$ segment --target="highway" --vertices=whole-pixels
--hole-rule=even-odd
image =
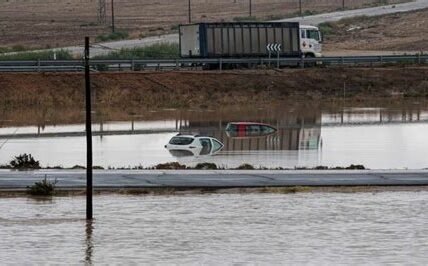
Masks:
[[[411,11],[428,8],[428,0],[417,0],[411,2],[400,4],[382,6],[360,9],[341,11],[321,14],[303,17],[296,17],[278,20],[275,21],[282,22],[293,21],[305,24],[316,25],[323,22],[333,21],[337,21],[341,19],[346,18],[364,15],[369,16],[373,16]],[[122,48],[131,48],[148,46],[157,43],[178,43],[178,34],[170,34],[166,35],[162,35],[144,38],[140,39],[126,40],[111,42],[98,43],[91,46],[91,57],[106,54],[114,50],[118,50]],[[80,46],[74,46],[59,48],[55,50],[63,49],[67,50],[76,56],[83,56],[84,45]]]
[[[94,170],[94,188],[99,189],[142,188],[225,188],[248,187],[291,186],[357,186],[428,185],[428,170]],[[85,170],[46,170],[24,171],[0,170],[0,190],[15,190],[23,189],[46,177],[50,180],[58,179],[57,188],[72,189],[82,188],[86,186]]]

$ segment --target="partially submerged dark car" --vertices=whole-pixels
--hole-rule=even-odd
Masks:
[[[236,138],[241,138],[260,137],[267,136],[275,133],[277,130],[276,128],[270,125],[262,123],[254,122],[231,122],[227,124],[226,129],[226,133],[229,137]]]

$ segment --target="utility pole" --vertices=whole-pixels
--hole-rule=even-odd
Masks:
[[[113,34],[115,31],[115,25],[114,10],[114,0],[111,0],[111,12],[112,22],[111,22],[112,24],[111,25]]]
[[[92,158],[92,140],[91,117],[91,94],[90,79],[89,56],[89,37],[85,37],[85,58],[84,56],[85,64],[85,87],[86,121],[86,127],[85,125],[86,132],[87,158],[86,173],[87,177],[86,198],[86,220],[93,220],[93,204],[92,200],[93,196],[93,182],[92,167],[93,163]]]
[[[188,22],[190,25],[191,21],[191,0],[188,0]]]
[[[249,0],[249,17],[252,17],[252,0]]]
[[[299,13],[302,18],[302,12],[303,14],[302,9],[302,0],[299,0]]]
[[[345,0],[342,0],[342,10],[345,10]]]
[[[106,0],[98,0],[98,23],[102,25],[104,25],[106,22]]]

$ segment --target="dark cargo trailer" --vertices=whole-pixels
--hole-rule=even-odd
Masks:
[[[180,54],[182,58],[193,58],[248,57],[264,57],[268,55],[267,44],[281,44],[281,49],[279,53],[280,57],[299,57],[301,53],[300,50],[300,45],[299,22],[227,22],[225,23],[203,23],[183,25],[179,26]]]

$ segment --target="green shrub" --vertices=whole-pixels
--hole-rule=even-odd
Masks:
[[[86,167],[84,166],[79,165],[75,165],[70,168],[71,169],[86,169]]]
[[[2,61],[15,60],[54,60],[55,55],[57,60],[64,60],[73,59],[71,53],[65,50],[59,50],[55,51],[51,51],[29,52],[23,52],[10,54],[4,55],[6,54],[0,55],[0,60]]]
[[[27,154],[26,153],[16,156],[11,162],[10,160],[10,165],[12,169],[41,169],[39,161],[36,161],[31,154]]]
[[[32,49],[27,47],[26,47],[22,45],[15,45],[11,47],[0,47],[0,53],[6,53],[15,52],[19,52],[24,51]]]
[[[209,163],[205,162],[206,163],[198,163],[194,168],[194,169],[207,170],[213,170],[218,169],[217,165],[213,163]]]
[[[51,181],[47,180],[47,179],[46,175],[45,177],[42,181],[38,182],[37,181],[34,185],[27,187],[27,192],[32,195],[39,196],[52,196],[55,192],[55,187],[57,183],[57,180]]]
[[[154,167],[155,169],[162,170],[171,170],[182,169],[186,169],[186,166],[181,164],[177,162],[168,162],[170,163],[159,164]]]
[[[179,48],[178,44],[172,43],[159,43],[161,44],[156,44],[148,46],[134,48],[128,49],[121,49],[118,51],[114,51],[106,55],[97,56],[92,59],[117,59],[121,60],[132,59],[174,59],[179,57]]]
[[[96,37],[96,41],[104,42],[107,41],[111,41],[125,39],[130,35],[127,32],[123,31],[117,31],[107,34],[100,35]]]
[[[178,31],[179,27],[179,25],[174,25],[170,27],[170,30],[174,31]]]
[[[347,169],[358,170],[362,170],[367,169],[362,165],[356,165],[352,164],[349,166],[345,168]]]
[[[242,164],[235,169],[242,170],[253,170],[255,169],[254,166],[253,166],[250,164],[244,163],[246,164]]]
[[[89,23],[84,23],[80,24],[80,27],[91,27],[98,26],[98,24],[94,22],[87,22]]]
[[[325,36],[333,33],[334,25],[333,23],[329,22],[325,22],[318,25],[318,26],[322,34]]]

